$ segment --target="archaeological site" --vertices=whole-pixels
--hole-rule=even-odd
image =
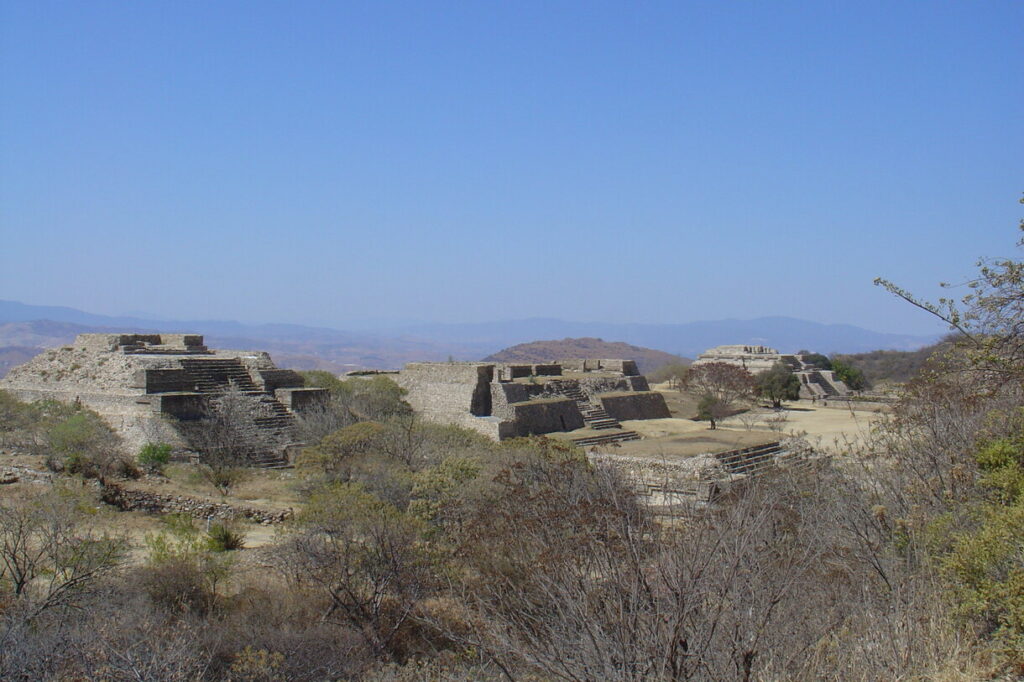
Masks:
[[[48,350],[27,363],[15,368],[0,382],[0,388],[25,401],[50,400],[81,403],[100,414],[123,438],[127,447],[134,452],[145,442],[163,442],[189,448],[187,427],[216,409],[216,398],[232,390],[244,397],[249,429],[243,435],[249,442],[253,463],[267,465],[285,461],[289,447],[295,445],[295,414],[326,399],[326,389],[306,388],[302,377],[294,371],[277,368],[266,352],[208,349],[201,334],[80,334],[72,345]]]

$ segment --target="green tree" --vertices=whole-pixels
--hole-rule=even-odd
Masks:
[[[832,370],[834,371],[836,378],[843,382],[852,390],[861,390],[867,387],[867,383],[863,371],[849,363],[848,361],[836,357],[832,359]]]
[[[315,442],[332,432],[351,424],[362,421],[373,421],[382,422],[393,418],[411,416],[412,409],[404,399],[406,391],[388,377],[379,375],[341,379],[327,371],[317,370],[302,372],[306,385],[312,387],[327,388],[330,397],[327,404],[318,409],[305,410],[299,417],[299,425],[302,438],[308,442]]]
[[[901,520],[903,537],[913,540],[915,527],[928,529],[927,553],[938,563],[961,620],[989,640],[1015,674],[1024,669],[1024,425],[1024,398],[1020,381],[1024,373],[1024,262],[1011,259],[978,261],[979,274],[967,284],[968,292],[958,300],[940,297],[938,304],[920,300],[886,279],[876,279],[876,284],[946,322],[958,335],[948,350],[930,359],[922,372],[907,385],[887,434],[899,465],[892,473],[910,472],[910,478],[897,482],[903,490],[917,492],[904,505],[910,520]],[[920,520],[923,510],[931,514]]]
[[[783,400],[795,400],[799,398],[800,382],[788,366],[778,361],[767,371],[763,372],[756,377],[756,391],[759,396],[772,402],[773,407],[780,408]]]
[[[367,421],[349,425],[325,436],[317,445],[304,448],[296,463],[299,469],[308,474],[315,473],[325,476],[328,480],[345,481],[351,479],[351,470],[356,459],[376,449],[381,435],[385,428],[381,423]]]
[[[819,353],[811,353],[807,351],[801,351],[797,354],[800,355],[803,362],[816,368],[826,370],[833,370],[832,363],[828,357]]]

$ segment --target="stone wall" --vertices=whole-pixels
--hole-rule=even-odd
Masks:
[[[669,418],[671,415],[663,395],[656,392],[635,392],[631,393],[618,393],[604,394],[597,396],[602,405],[611,417],[618,420],[639,420]]]
[[[650,387],[645,377],[641,376],[624,376],[615,378],[611,377],[605,377],[583,378],[579,380],[581,389],[591,395],[603,393],[634,391],[649,391]]]
[[[575,402],[567,398],[536,400],[519,403],[515,403],[510,406],[513,416],[513,431],[515,436],[539,435],[548,433],[575,430],[584,426],[584,420]]]
[[[491,384],[495,365],[479,363],[409,363],[396,378],[397,383],[408,391],[406,399],[415,410],[430,419],[446,418],[468,412],[477,416],[490,416]]]
[[[195,391],[195,384],[183,369],[178,368],[156,369],[138,369],[134,376],[133,388],[141,388],[147,393],[156,393],[174,391]]]
[[[329,400],[329,392],[322,389],[304,388],[279,388],[274,391],[275,397],[291,411],[297,413],[301,413],[312,409],[325,408]]]
[[[293,516],[292,510],[271,511],[252,507],[211,502],[207,500],[179,495],[172,495],[126,488],[115,484],[108,483],[101,492],[101,498],[105,503],[124,511],[139,511],[162,514],[186,514],[198,519],[218,519],[223,520],[244,519],[267,525],[285,522]]]
[[[304,379],[298,372],[288,369],[267,369],[259,368],[255,373],[255,377],[259,386],[264,390],[270,393],[274,393],[277,389],[296,388],[304,387]]]

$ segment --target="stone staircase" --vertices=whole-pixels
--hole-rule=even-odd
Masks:
[[[783,356],[782,362],[793,372],[798,372],[805,369],[804,363],[797,356]]]
[[[614,429],[621,429],[621,423],[610,416],[604,408],[593,404],[576,383],[562,383],[559,388],[560,394],[575,401],[587,427],[597,430]]]
[[[257,394],[261,392],[254,383],[248,371],[237,358],[195,359],[181,359],[180,364],[195,382],[197,391],[201,393],[212,394],[222,393],[233,385],[243,392],[249,394]]]
[[[252,421],[254,428],[242,432],[241,437],[248,441],[247,458],[253,465],[268,468],[284,468],[290,466],[283,452],[286,445],[295,442],[295,417],[279,400],[258,389],[248,371],[238,358],[190,358],[181,360],[180,364],[195,384],[196,392],[214,397],[220,395],[234,387],[246,395],[259,399]]]
[[[809,382],[818,385],[821,389],[823,395],[829,397],[839,395],[838,391],[834,388],[828,380],[823,377],[819,371],[814,371],[809,376]]]
[[[736,474],[757,475],[775,467],[778,460],[787,454],[780,442],[774,442],[741,449],[718,453],[714,454],[716,458],[730,474]]]

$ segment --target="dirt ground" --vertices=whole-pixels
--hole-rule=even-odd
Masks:
[[[638,432],[644,439],[599,448],[603,452],[654,456],[660,458],[686,457],[709,452],[720,452],[774,441],[791,436],[804,436],[817,448],[825,452],[839,453],[858,443],[863,443],[882,407],[862,404],[833,404],[829,406],[802,401],[786,402],[782,410],[758,407],[720,421],[717,429],[711,431],[707,422],[695,421],[696,402],[692,397],[661,384],[653,388],[663,393],[673,418],[623,422],[623,428]]]

